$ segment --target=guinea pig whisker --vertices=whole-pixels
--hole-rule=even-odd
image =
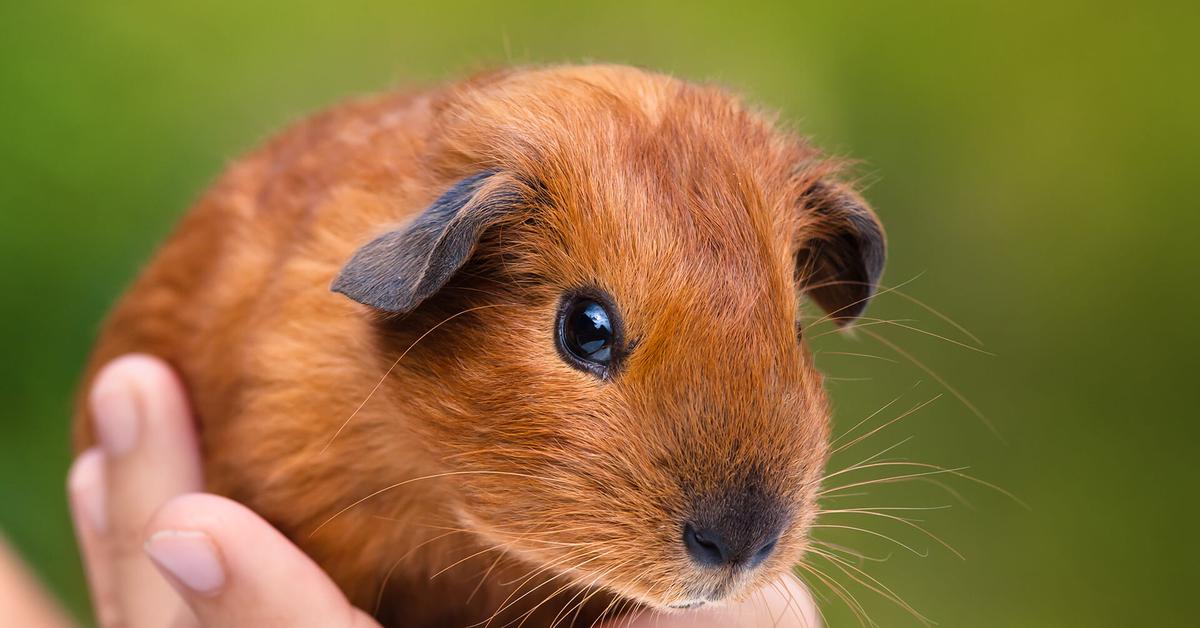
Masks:
[[[890,552],[882,558],[878,557],[869,556],[857,550],[831,541],[812,539],[812,542],[822,546],[832,551],[836,551],[853,557],[859,560],[861,565],[867,562],[872,562],[881,563],[890,560],[893,554]]]
[[[401,563],[425,546],[448,536],[459,533],[459,531],[449,531],[426,540],[415,546],[395,560],[384,576],[379,587],[373,614],[377,613],[381,607],[384,593],[385,593],[387,584],[394,572]]]
[[[632,598],[624,598],[614,615],[621,617],[620,621],[619,628],[629,628],[635,618],[635,616],[629,611],[636,603]]]
[[[525,541],[562,547],[566,547],[587,545],[589,543],[572,543],[544,540],[530,537],[537,535],[551,535],[590,529],[586,527],[578,527],[574,528],[561,528],[520,532],[513,532],[499,528],[495,530],[505,535],[520,537],[509,542],[514,543],[518,541]],[[478,535],[478,530],[473,529],[423,524],[416,524],[422,527],[438,530],[448,531],[443,536],[455,533],[462,533],[473,536]],[[372,516],[381,520],[397,522],[407,522],[405,520],[379,515]]]
[[[485,548],[469,555],[452,563],[430,576],[429,581],[433,579],[466,561],[486,553],[491,552],[503,547],[506,553],[513,545],[519,542],[531,540],[538,543],[538,540],[519,538],[502,543],[492,544]],[[473,534],[477,533],[477,531],[462,529],[454,529],[455,532],[461,532]],[[558,545],[586,545],[581,543],[576,544],[555,544]]]
[[[576,618],[586,603],[596,595],[602,592],[602,588],[597,587],[599,581],[613,572],[623,568],[630,563],[633,559],[626,559],[595,576],[588,584],[580,587],[580,591],[570,598],[553,618],[550,624],[550,628],[555,628],[559,622],[564,620],[574,612]],[[572,604],[575,598],[586,593],[577,603]],[[574,617],[571,622],[574,623]]]
[[[912,461],[906,458],[880,458],[881,455],[896,448],[899,445],[912,439],[911,435],[894,445],[886,448],[838,471],[831,471],[821,479],[823,483],[832,477],[865,469],[878,468],[885,463],[888,465],[895,466],[899,463],[911,463]]]
[[[826,495],[822,497],[823,500],[840,499],[869,496],[873,494],[868,491],[860,491],[862,492],[842,493]]]
[[[613,596],[603,610],[596,617],[590,626],[594,626],[605,617],[615,604],[619,603],[615,615],[620,615],[623,609],[634,604],[634,587],[640,586],[645,579],[646,572],[644,570],[637,573],[627,584],[608,587]],[[595,588],[592,592],[577,605],[572,620],[572,625],[583,609],[583,605],[590,599],[605,590],[601,588]],[[615,565],[610,569],[613,571],[624,568],[636,559],[630,558]],[[588,587],[594,587],[599,578],[595,578]],[[632,616],[626,617],[625,621],[630,621]]]
[[[837,562],[815,552],[815,556],[821,557],[834,567],[838,569],[859,585],[894,603],[909,612],[926,626],[931,626],[931,622],[916,610],[905,608],[906,604],[897,596],[881,591],[879,587],[873,586],[864,581]],[[824,572],[824,584],[835,592],[839,590],[846,592],[845,596],[838,595],[849,605],[852,599],[858,610],[853,614],[859,617],[859,623],[863,623],[864,618],[869,626],[876,627],[881,626],[866,613],[865,606],[851,593],[849,588],[828,574]],[[851,606],[852,611],[855,606]]]
[[[481,475],[488,474],[523,477],[538,480],[549,481],[549,479],[533,475],[513,472],[476,470],[446,472],[413,478],[412,478],[387,486],[359,499],[348,506],[340,510],[317,526],[309,535],[310,538],[336,518],[353,508],[379,495],[402,486],[420,481],[458,475]]]
[[[881,296],[894,291],[915,281],[921,277],[923,273],[920,273],[915,276],[893,287],[877,291],[855,301],[846,304],[829,312],[808,326],[812,327],[819,324],[827,320],[831,320],[839,313],[871,300],[876,297]],[[841,282],[825,282],[811,286],[805,285],[801,291],[809,291]]]
[[[858,567],[836,555],[812,547],[813,553],[824,558],[858,583],[896,604],[908,612],[916,619],[927,626],[934,625],[932,621],[919,612],[883,583]]]
[[[853,531],[862,533],[877,537],[888,541],[900,547],[921,558],[926,558],[930,555],[927,550],[923,552],[916,549],[911,546],[889,536],[872,530],[858,527],[839,524],[813,524],[811,527],[815,529],[836,529]]]
[[[772,623],[772,628],[777,628],[779,623],[784,615],[786,615],[791,606],[793,600],[790,595],[787,595],[785,590],[781,590],[775,582],[768,584],[778,593],[785,595],[786,602],[783,611],[776,615],[773,614]],[[769,608],[769,602],[764,589],[760,588],[754,592],[761,601],[764,608]]]
[[[971,351],[992,357],[996,357],[995,353],[953,339],[909,324],[916,321],[909,319],[883,319],[867,317],[860,317],[850,329],[881,325],[887,325],[896,327],[931,337]],[[812,336],[816,338],[842,332],[842,329],[834,329]]]
[[[510,548],[506,547],[499,553],[496,558],[482,574],[477,584],[465,600],[464,604],[468,604],[480,590],[491,574],[504,558],[507,554]]]
[[[953,507],[952,505],[940,505],[938,506],[911,506],[907,507],[901,506],[888,506],[868,507],[852,509],[839,509],[829,510],[823,509],[817,514],[829,514],[845,512],[856,512],[863,509],[875,511],[919,511],[942,510],[949,509]]]
[[[832,453],[835,454],[854,446],[859,443],[882,430],[892,425],[917,412],[940,399],[943,395],[939,393],[932,398],[913,407],[891,420],[878,426],[872,430],[834,449]]]
[[[630,604],[632,598],[621,595],[620,590],[617,596],[614,597],[604,609],[600,612],[589,626],[589,628],[595,628],[596,624],[606,617],[611,609],[616,608],[614,615],[619,615],[621,610]]]
[[[879,283],[879,287],[885,289],[874,295],[893,294],[902,298],[932,314],[944,322],[952,326],[958,331],[966,336],[979,347],[983,347],[985,343],[968,329],[949,316],[921,300],[898,289],[910,282],[905,282],[894,287],[889,288]],[[865,282],[846,280],[831,281],[808,287],[805,289],[813,289],[841,284],[860,285],[869,285]],[[914,280],[922,275],[918,275]]]
[[[359,413],[371,399],[405,356],[422,340],[443,325],[460,316],[471,312],[494,307],[512,306],[515,304],[505,303],[498,304],[487,304],[466,309],[448,317],[427,330],[415,340],[400,354],[370,391],[367,396],[355,409],[351,414],[338,428],[318,454],[323,455],[349,424]]]
[[[828,556],[814,550],[811,555],[823,558],[834,567],[837,568],[860,586],[862,586],[868,590],[876,593],[883,598],[895,603],[904,608],[904,602],[894,595],[890,596],[882,591],[877,587],[870,585],[862,579],[855,575],[835,561],[829,560]],[[834,582],[853,599],[863,613],[863,615],[872,626],[877,626],[879,625],[866,614],[866,609],[850,591],[850,589],[827,573],[826,576],[830,582]],[[917,614],[916,610],[911,610],[913,616],[918,618],[919,621],[929,626],[929,620],[922,620],[923,615]]]
[[[608,616],[610,610],[615,609],[613,616],[621,616],[625,609],[636,604],[634,588],[641,585],[645,577],[645,571],[640,571],[626,584],[620,584],[608,587],[609,592],[613,594],[608,604],[596,616],[590,626],[594,626]],[[587,600],[603,591],[601,588],[596,588],[575,608],[575,616],[572,620],[572,625],[578,616]],[[624,568],[633,562],[636,558],[629,558],[613,566],[609,571],[613,571]],[[632,620],[633,616],[626,616],[621,620],[627,623]],[[593,587],[600,578],[595,578],[588,587]]]
[[[885,319],[869,317],[864,316],[857,319],[853,325],[847,328],[837,327],[815,334],[810,334],[806,337],[811,340],[833,335],[845,335],[849,331],[856,331],[863,328],[892,324],[903,323],[914,323],[919,322],[915,319]],[[811,331],[814,327],[809,325],[808,329]]]
[[[1003,495],[1029,511],[1029,505],[1009,491],[999,486],[963,472],[970,467],[947,468],[926,463],[903,461],[891,461],[889,462],[878,462],[865,465],[856,470],[886,466],[904,466],[930,469],[934,470],[927,473],[910,474],[893,478],[881,478],[881,483],[900,479],[917,478],[929,475],[944,474],[949,474],[986,487]],[[828,492],[850,488],[857,486],[853,484],[833,489],[828,489],[823,492]],[[857,485],[866,485],[862,482]]]
[[[514,538],[511,542],[528,541],[563,547],[594,545],[590,542],[576,542],[548,541],[530,537],[537,535],[556,535],[568,532],[573,532],[591,529],[587,525],[571,528],[555,528],[551,529],[516,532],[497,527],[492,530],[503,535],[514,535],[519,538]],[[434,529],[447,530],[478,535],[479,530],[430,525],[426,526]]]
[[[577,621],[578,616],[586,605],[592,598],[601,593],[604,589],[596,588],[593,584],[585,588],[581,587],[580,592],[568,600],[567,602],[552,619],[549,628],[555,628],[562,622],[569,622],[568,625],[572,625]],[[572,603],[575,597],[585,593],[587,594],[576,602]]]
[[[774,621],[773,626],[777,627],[779,623],[789,612],[798,620],[800,625],[809,628],[809,619],[805,614],[802,604],[797,600],[792,588],[787,587],[785,583],[779,580],[774,580],[770,584],[775,590],[781,592],[787,601],[785,608]],[[765,592],[761,592],[765,603],[766,597]],[[815,606],[820,614],[820,608]]]
[[[545,595],[541,600],[517,617],[504,624],[501,628],[506,628],[516,622],[516,628],[522,628],[528,620],[540,608],[552,599],[575,584],[569,581],[553,591]]]
[[[612,552],[604,552],[600,554],[595,554],[595,548],[591,547],[582,547],[570,550],[550,563],[532,571],[526,573],[526,575],[517,577],[501,584],[505,586],[510,586],[519,583],[523,583],[528,581],[533,577],[549,571],[555,568],[582,557],[590,556],[597,557],[605,555]]]
[[[382,606],[383,598],[387,588],[387,585],[394,572],[403,561],[405,557],[401,557],[394,562],[387,571],[379,586],[374,607],[372,612],[372,616],[377,616]]]
[[[965,560],[965,556],[947,542],[910,519],[865,509],[849,509],[833,513],[820,513],[824,514],[859,514],[884,518],[895,521],[914,528],[946,548],[961,560]],[[882,535],[870,530],[859,529],[859,531],[864,532],[878,536]],[[814,527],[836,527],[832,524],[814,524]],[[912,552],[912,549],[889,538]],[[913,551],[922,557],[927,557],[928,553],[923,554]]]
[[[526,584],[539,575],[567,563],[589,555],[585,548],[582,552],[576,551],[568,552],[565,556],[558,559],[533,571],[525,577],[501,604],[499,608],[487,620],[468,627],[473,628],[482,624],[484,628],[488,628],[499,615],[526,597],[555,579],[553,574],[532,588],[514,599],[513,598]],[[575,564],[572,568],[577,569],[612,552],[608,551],[594,555],[581,563]],[[510,586],[514,581],[510,581],[502,586]]]
[[[932,378],[940,385],[944,387],[977,417],[1002,443],[1006,441],[990,419],[956,388],[918,359],[881,335],[865,329],[864,334],[874,339],[907,360]]]
[[[868,469],[891,467],[912,467],[927,468],[942,472],[949,472],[946,468],[936,465],[914,462],[903,459],[894,459],[878,460],[870,462],[867,459],[838,471],[832,472],[825,475],[822,479],[823,482],[841,475]],[[840,490],[831,488],[825,490]],[[961,467],[961,469],[966,469],[970,467]]]
[[[822,591],[807,580],[801,574],[807,574],[815,578],[831,592],[837,594],[846,605],[847,608],[853,611],[854,609],[850,602],[830,585],[828,581],[818,578],[817,574],[818,570],[810,566],[802,561],[793,565],[790,573],[792,577],[809,591],[817,604],[817,612],[821,612],[822,621],[827,619],[820,607],[830,601],[826,591]],[[856,610],[853,615],[858,619],[859,626],[866,626]],[[828,621],[825,622],[828,627]]]
[[[823,496],[829,493],[857,487],[899,482],[914,478],[928,475],[951,474],[970,467],[963,467],[951,469],[934,468],[936,470],[921,472],[917,472],[855,482],[837,487],[832,487],[818,492],[817,496]],[[919,463],[883,462],[866,465],[857,470],[872,468],[879,466],[914,465]]]
[[[537,568],[528,570],[522,575],[501,583],[504,587],[516,585],[513,595],[534,578],[551,570],[571,562],[589,556],[593,557],[588,562],[611,552],[596,553],[595,548],[582,547],[570,550],[552,561]],[[554,575],[548,576],[553,580]]]
[[[780,621],[788,612],[793,601],[786,591],[781,589],[774,583],[768,584],[778,593],[784,596],[785,600],[785,608],[778,614],[772,614],[772,628],[777,628]],[[763,608],[769,608],[769,602],[764,588],[760,588],[752,594],[757,596],[761,601]],[[802,617],[800,623],[804,623]]]
[[[506,549],[510,547],[515,541],[513,542],[490,545],[481,550],[477,551],[451,563],[428,577],[430,581],[463,563],[489,552],[493,552],[502,547]]]
[[[848,588],[811,563],[799,562],[795,567],[802,570],[811,575],[823,584],[843,601],[855,616],[861,626],[879,626],[871,618],[862,605]]]
[[[861,426],[903,398],[904,393],[896,397],[879,408],[857,423],[848,430],[832,440],[828,446],[833,447],[839,442],[851,434]]]
[[[564,602],[557,612],[551,619],[549,624],[549,628],[555,628],[559,622],[566,619],[578,605],[585,604],[599,589],[594,588],[601,578],[606,576],[615,569],[624,565],[628,561],[624,561],[608,569],[595,576],[588,584],[578,586],[579,590]],[[578,602],[575,601],[582,596]]]
[[[937,487],[945,492],[952,498],[970,510],[975,510],[974,505],[967,500],[960,492],[956,490],[947,483],[935,478],[917,478],[916,481],[927,483]]]
[[[538,575],[544,572],[544,569],[539,569],[530,573],[523,579],[516,586],[502,602],[498,608],[485,620],[469,626],[466,628],[474,628],[482,625],[485,628],[489,628],[493,622],[498,617],[525,597],[537,590],[546,584],[554,580],[554,576],[549,576],[545,578],[538,584],[525,593],[513,599],[521,590],[527,584]],[[512,582],[503,584],[508,587]]]
[[[852,465],[843,470],[857,469],[870,462],[875,460],[882,461],[906,461],[902,459],[880,458],[885,454],[911,441],[915,436],[909,436],[902,439],[896,443],[883,449]]]
[[[559,594],[576,584],[568,578],[564,578],[567,582],[551,593],[547,594],[543,599],[516,619],[521,619],[516,628],[522,628],[526,622],[539,608]],[[601,576],[605,576],[613,571],[614,568],[610,568],[602,572]],[[507,624],[503,628],[512,623],[511,621]],[[599,575],[593,582],[599,579]]]
[[[899,361],[881,356],[861,353],[836,351],[817,351],[815,355],[821,355],[844,356],[869,358],[887,362],[894,364],[899,364]]]
[[[618,597],[614,596],[604,608],[596,616],[590,624],[588,628],[593,628],[604,619],[615,606],[618,608],[618,612],[613,613],[618,616],[620,607],[619,605],[622,600]]]

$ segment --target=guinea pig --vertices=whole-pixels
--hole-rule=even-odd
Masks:
[[[189,213],[108,317],[87,368],[84,387],[102,364],[128,351],[155,354],[172,363],[188,386],[199,422],[208,488],[254,508],[312,556],[356,604],[390,625],[583,625],[631,608],[678,609],[740,600],[789,573],[805,552],[829,445],[830,406],[799,326],[801,299],[810,298],[842,325],[862,314],[882,272],[886,244],[878,218],[844,179],[843,166],[723,89],[621,66],[563,66],[497,71],[428,91],[388,94],[343,104],[295,125],[229,169]],[[94,440],[84,403],[74,419],[77,449]]]

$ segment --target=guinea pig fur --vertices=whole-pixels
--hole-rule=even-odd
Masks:
[[[395,92],[338,106],[299,123],[231,167],[189,213],[121,300],[105,323],[84,378],[85,388],[101,365],[129,351],[159,355],[178,369],[189,390],[200,425],[208,488],[248,505],[284,532],[326,570],[354,603],[394,626],[579,625],[635,607],[676,608],[740,600],[787,573],[804,553],[828,449],[830,407],[799,328],[798,302],[807,295],[843,325],[862,313],[882,271],[885,245],[881,225],[859,195],[838,178],[842,166],[722,89],[620,66],[565,66],[498,71],[424,92]],[[87,406],[78,404],[75,447],[93,443]]]

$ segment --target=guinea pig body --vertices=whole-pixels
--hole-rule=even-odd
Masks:
[[[860,198],[835,178],[839,166],[722,91],[631,68],[588,66],[504,71],[418,94],[390,94],[340,106],[300,123],[232,167],[184,219],[103,326],[84,384],[104,362],[127,352],[152,353],[175,365],[189,388],[200,424],[209,488],[248,505],[286,533],[334,578],[353,602],[390,624],[464,627],[478,622],[580,625],[636,605],[675,608],[740,599],[789,570],[803,552],[827,453],[828,407],[819,376],[798,335],[798,301],[805,293],[841,321],[858,315],[871,295],[883,264],[883,232]],[[76,446],[92,442],[86,406],[76,416]]]

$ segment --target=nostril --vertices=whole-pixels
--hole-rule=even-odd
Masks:
[[[750,564],[751,567],[755,567],[761,564],[769,557],[776,547],[778,542],[779,538],[775,537],[758,549],[751,559]]]
[[[717,566],[726,563],[728,559],[728,549],[724,540],[720,535],[710,530],[698,530],[690,523],[685,525],[683,539],[689,555],[699,564],[707,566]]]

